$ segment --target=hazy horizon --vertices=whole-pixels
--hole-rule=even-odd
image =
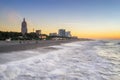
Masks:
[[[120,10],[119,12],[120,4],[119,6],[120,1],[116,0],[1,0],[0,3],[0,8],[1,12],[0,17],[0,31],[11,31],[20,32],[21,28],[21,21],[22,23],[24,16],[26,19],[28,31],[28,32],[32,32],[34,27],[35,30],[40,29],[42,30],[42,33],[50,34],[48,33],[52,32],[57,32],[59,28],[60,29],[63,28],[67,30],[72,32],[72,35],[77,36],[80,38],[87,38],[106,39],[120,39],[120,22],[119,24],[120,18]]]

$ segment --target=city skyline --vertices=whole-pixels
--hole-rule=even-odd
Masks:
[[[48,34],[52,32],[57,32],[58,29],[66,29],[72,32],[72,34],[81,38],[94,38],[101,39],[99,38],[110,39],[120,39],[120,22],[119,24],[120,18],[120,10],[119,12],[120,4],[119,6],[120,1],[116,0],[1,0],[0,3],[0,8],[1,12],[0,17],[0,31],[14,31],[21,32],[21,23],[24,17],[26,18],[27,24],[28,32],[32,32],[33,30],[33,28],[37,30],[41,29],[44,33]]]

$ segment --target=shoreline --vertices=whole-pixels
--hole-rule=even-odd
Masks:
[[[67,43],[79,41],[86,41],[84,40],[74,39],[76,40],[51,40],[37,41],[24,41],[19,43],[19,41],[9,41],[11,42],[1,41],[0,44],[0,53],[7,53],[17,51],[31,50],[32,49],[46,47],[55,45],[59,45],[63,43]]]

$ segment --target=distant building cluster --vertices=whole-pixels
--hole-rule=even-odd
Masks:
[[[71,31],[67,31],[64,29],[59,29],[57,33],[56,32],[50,33],[49,34],[50,37],[55,38],[60,38],[58,39],[62,38],[77,38],[75,35],[74,37],[71,35]],[[28,31],[27,28],[27,21],[26,23],[25,19],[24,17],[22,24],[21,25],[21,32],[24,37],[26,35]],[[45,33],[44,36],[41,32],[43,31],[39,30],[36,30],[35,34],[39,37],[37,38],[41,38],[45,39],[47,37]],[[33,32],[34,34],[34,31]]]
[[[72,37],[71,34],[71,32],[69,31],[64,30],[66,29],[60,29],[59,28],[58,33],[50,33],[49,36],[53,36],[66,37]]]

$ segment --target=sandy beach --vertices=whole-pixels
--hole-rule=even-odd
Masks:
[[[45,47],[54,45],[58,45],[62,43],[67,43],[77,41],[79,40],[44,40],[42,41],[20,41],[22,42],[18,41],[12,41],[8,42],[4,41],[0,41],[0,53],[4,53],[8,52],[19,51],[23,50],[34,49],[40,47]]]
[[[59,45],[65,43],[69,43],[77,41],[80,41],[78,40],[49,40],[35,41],[31,40],[33,41],[21,41],[21,43],[18,41],[12,41],[8,42],[4,41],[0,41],[0,64],[4,64],[9,62],[22,60],[28,58],[39,55],[44,53],[45,55],[45,53],[53,51],[57,49],[58,48],[53,48],[49,46],[54,46]],[[33,51],[35,53],[30,53]],[[38,51],[36,54],[36,50]]]

